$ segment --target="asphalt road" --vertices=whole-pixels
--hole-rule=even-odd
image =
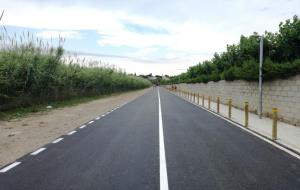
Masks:
[[[4,173],[0,173],[0,190],[55,190],[66,189],[91,190],[95,189],[116,190],[127,190],[160,189],[160,187],[167,187],[171,190],[203,189],[207,190],[211,189],[234,190],[247,189],[251,190],[255,189],[272,190],[277,189],[288,190],[300,190],[300,160],[271,145],[212,114],[193,105],[161,88],[160,90],[161,116],[159,111],[158,88],[157,88],[101,118],[81,129],[76,129],[76,133],[62,136],[63,140],[54,144],[50,143],[44,146],[45,150],[35,155],[29,154],[17,160],[20,164]],[[165,171],[161,168],[166,163]],[[162,172],[166,172],[167,176],[163,176]],[[168,186],[162,186],[163,182]]]

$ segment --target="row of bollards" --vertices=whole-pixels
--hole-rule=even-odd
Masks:
[[[205,104],[205,97],[203,94],[201,97],[199,93],[196,93],[198,94],[186,91],[184,91],[173,87],[171,88],[166,88],[172,91],[177,92],[179,96],[186,98],[187,100],[192,102],[198,105],[200,105],[200,96],[202,100],[202,107],[205,107],[204,102]],[[272,126],[272,140],[276,140],[277,138],[277,132],[278,110],[277,108],[273,108],[272,111],[272,117],[273,121]],[[244,119],[245,117],[244,123],[244,127],[247,128],[249,127],[249,104],[250,103],[246,102],[244,104],[244,115],[245,113]],[[228,118],[232,119],[232,99],[229,99],[228,102]],[[216,100],[217,106],[217,113],[220,114],[220,97],[217,97],[217,102]],[[207,103],[208,109],[209,110],[211,110],[211,96],[208,96],[207,101],[208,99],[208,105]]]

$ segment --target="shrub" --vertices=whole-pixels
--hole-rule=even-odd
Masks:
[[[84,66],[85,61],[78,59],[68,59],[67,61],[63,55],[64,50],[61,45],[62,40],[61,38],[58,47],[54,47],[44,44],[40,39],[34,39],[30,35],[24,40],[25,36],[24,33],[21,37],[23,43],[17,42],[15,39],[6,37],[2,35],[1,39],[0,58],[0,110],[6,110],[22,106],[23,107],[52,101],[69,99],[74,97],[91,96],[144,88],[151,84],[148,80],[133,76],[128,75],[114,68],[102,65],[98,61],[87,62]]]

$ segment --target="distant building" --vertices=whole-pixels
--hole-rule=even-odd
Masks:
[[[164,80],[170,80],[170,77],[167,75],[163,75],[162,78]]]

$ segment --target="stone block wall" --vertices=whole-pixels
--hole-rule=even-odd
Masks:
[[[272,112],[270,111],[275,107],[279,109],[279,118],[284,121],[294,125],[300,126],[300,75],[299,75],[286,79],[281,79],[267,82],[263,82],[263,114],[266,116],[270,116]],[[225,81],[224,80],[217,82],[200,83],[192,84],[179,84],[176,86],[180,89],[188,91],[195,93],[199,93],[200,95],[211,96],[215,100],[219,95],[221,102],[226,104],[231,97],[234,106],[243,109],[245,100],[249,102],[250,111],[257,113],[258,107],[259,97],[258,82],[249,82],[240,80],[232,81]]]

